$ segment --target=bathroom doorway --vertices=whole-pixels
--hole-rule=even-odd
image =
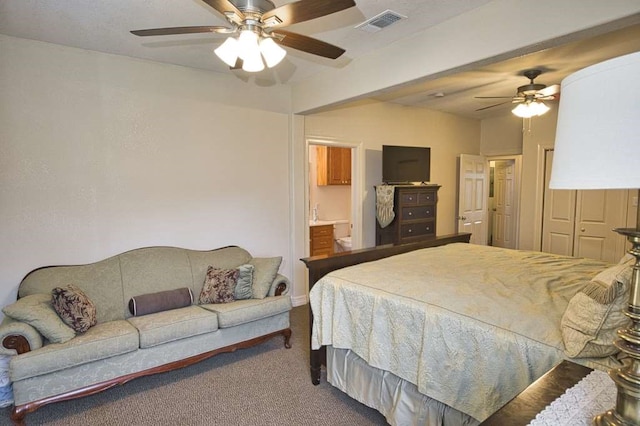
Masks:
[[[305,207],[309,224],[307,231],[308,253],[313,256],[313,246],[322,247],[319,252],[323,254],[349,251],[361,247],[361,205],[359,188],[360,154],[360,144],[339,141],[313,138],[307,140],[307,162]],[[316,241],[314,235],[320,235],[319,226],[326,230],[333,230],[329,239],[331,245],[330,250],[326,252],[326,241]]]

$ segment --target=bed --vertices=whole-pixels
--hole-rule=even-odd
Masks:
[[[631,267],[537,252],[511,250],[460,243],[460,234],[433,241],[432,246],[392,246],[360,251],[334,259],[304,259],[310,271],[311,347],[311,373],[313,383],[319,383],[321,360],[326,364],[328,381],[357,400],[380,411],[391,424],[454,425],[475,425],[485,419],[560,361],[567,358],[590,367],[605,370],[619,365],[612,343],[616,328],[627,321],[620,311],[625,302]]]

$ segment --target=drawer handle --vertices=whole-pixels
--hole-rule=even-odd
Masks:
[[[428,215],[430,214],[430,210],[427,209],[426,212],[427,216]]]
[[[407,198],[411,201],[414,199],[412,198],[414,197],[410,196]]]
[[[408,229],[408,233],[412,233],[412,229]]]
[[[408,212],[410,213],[407,215],[412,216],[412,212]]]

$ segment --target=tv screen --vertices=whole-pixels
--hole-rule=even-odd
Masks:
[[[384,183],[391,184],[397,184],[415,182],[423,182],[425,183],[430,181],[430,147],[397,146],[383,145],[382,150],[382,179]]]

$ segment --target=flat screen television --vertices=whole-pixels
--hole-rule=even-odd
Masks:
[[[401,184],[415,182],[419,182],[426,183],[430,181],[430,147],[424,147],[400,146],[383,145],[382,150],[382,181],[387,184]]]

